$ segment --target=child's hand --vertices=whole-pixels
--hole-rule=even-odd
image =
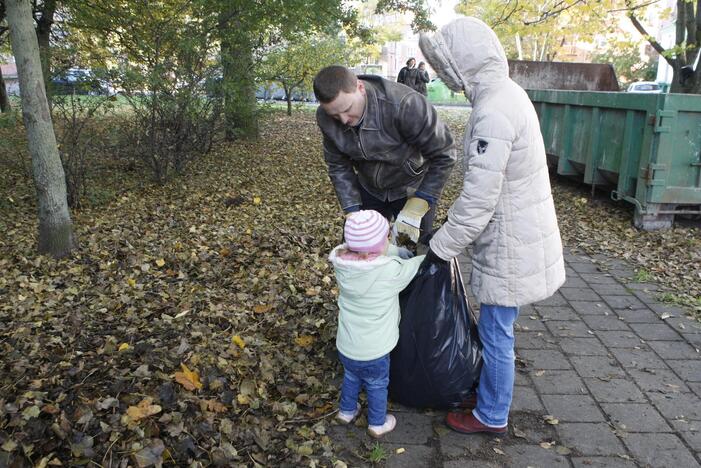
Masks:
[[[408,249],[404,247],[397,247],[398,251],[398,256],[403,259],[409,259],[415,256],[414,255],[409,249]]]

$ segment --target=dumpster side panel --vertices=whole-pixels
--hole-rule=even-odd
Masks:
[[[615,190],[612,194],[616,199],[623,199],[636,205],[635,225],[647,229],[669,228],[674,213],[701,213],[701,96],[690,95],[618,93],[552,90],[527,90],[537,110],[550,166],[556,166],[559,174],[581,177],[585,183],[592,185],[608,185]]]
[[[649,203],[693,205],[701,203],[701,100],[694,96],[668,95],[656,116],[654,130],[658,135],[659,143],[647,173],[647,182],[650,187],[648,199]]]

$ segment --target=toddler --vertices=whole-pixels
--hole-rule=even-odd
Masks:
[[[399,336],[400,308],[398,294],[409,284],[416,273],[424,257],[408,258],[412,255],[405,249],[390,244],[388,239],[389,229],[388,221],[375,210],[362,210],[349,214],[344,229],[345,243],[333,249],[329,258],[334,267],[339,290],[339,316],[336,342],[344,372],[339,411],[337,418],[339,422],[349,424],[361,413],[357,397],[362,387],[366,389],[368,404],[368,433],[376,439],[393,430],[396,424],[395,416],[387,414],[387,390],[389,379],[390,351],[396,346]]]

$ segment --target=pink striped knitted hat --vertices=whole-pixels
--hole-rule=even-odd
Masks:
[[[345,222],[344,233],[345,239],[348,249],[358,252],[381,253],[384,249],[387,242],[389,230],[389,223],[380,213],[374,210],[363,210],[352,213]]]

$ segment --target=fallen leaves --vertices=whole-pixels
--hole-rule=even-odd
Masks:
[[[314,337],[310,335],[301,335],[303,336],[296,337],[294,340],[295,344],[299,346],[304,348],[309,347],[314,343]]]
[[[175,380],[180,384],[186,389],[190,391],[194,391],[202,389],[203,386],[200,380],[199,375],[196,371],[191,371],[185,364],[181,364],[182,371],[175,373]]]
[[[548,414],[543,416],[543,420],[548,424],[553,425],[558,425],[560,420],[551,415]]]
[[[207,411],[217,413],[222,413],[227,411],[226,406],[220,402],[212,399],[208,400],[200,400],[200,406],[203,411]]]
[[[135,406],[131,406],[127,409],[126,414],[132,422],[138,422],[143,419],[156,414],[160,413],[162,410],[161,406],[153,404],[153,399],[150,397],[145,397],[139,404]]]
[[[321,138],[311,113],[288,118],[273,114],[263,123],[261,140],[216,146],[211,156],[197,163],[192,172],[161,187],[138,183],[107,205],[72,212],[81,249],[72,258],[56,261],[34,254],[36,226],[26,221],[35,210],[30,200],[13,193],[13,205],[0,204],[0,269],[0,369],[2,394],[0,436],[4,455],[21,457],[25,447],[33,446],[32,461],[53,460],[66,466],[111,462],[112,466],[202,465],[334,466],[336,452],[328,434],[315,421],[334,411],[339,390],[332,377],[340,372],[334,353],[338,292],[326,255],[341,240],[342,216],[320,152]],[[586,234],[606,216],[576,210],[602,209],[590,202],[564,213],[559,204],[561,227],[571,247],[580,237],[592,251],[603,233]],[[693,250],[699,241],[676,229],[668,263]],[[461,188],[462,176],[456,169],[435,216],[440,220]],[[630,252],[662,249],[657,245],[631,248]],[[573,228],[571,222],[584,217],[587,226]],[[455,121],[462,126],[467,120],[463,110]],[[698,269],[684,260],[679,268]],[[662,270],[647,269],[657,276],[667,274]],[[445,427],[435,427],[437,435],[446,431]],[[556,197],[568,197],[556,188]],[[692,295],[701,282],[689,288]]]
[[[246,345],[246,344],[243,338],[242,338],[238,335],[234,335],[232,338],[232,342],[237,345],[240,349],[244,349]]]

